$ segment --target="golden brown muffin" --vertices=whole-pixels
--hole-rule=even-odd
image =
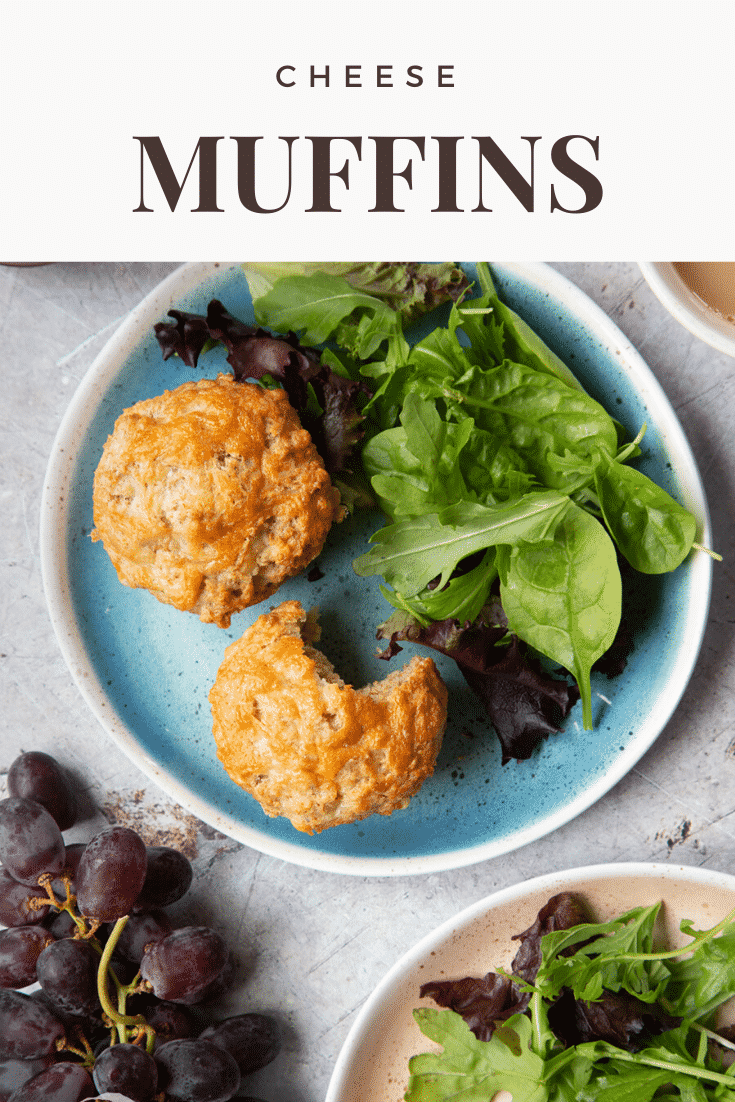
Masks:
[[[357,690],[341,680],[326,657],[310,644],[319,634],[318,626],[297,601],[287,601],[258,619],[240,638],[228,647],[209,696],[219,757],[231,778],[257,799],[268,816],[286,816],[297,829],[309,833],[404,808],[434,769],[446,723],[448,693],[432,659],[416,657],[383,680]]]
[[[332,523],[340,514],[339,497],[309,436],[283,391],[235,381],[231,375],[220,374],[217,378],[191,382],[123,411],[107,441],[94,478],[94,540],[101,540],[124,585],[149,589],[160,601],[197,614],[202,621],[228,627],[231,615],[272,595],[284,580],[298,573],[319,554]]]

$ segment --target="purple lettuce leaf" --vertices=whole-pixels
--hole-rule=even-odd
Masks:
[[[588,913],[580,899],[568,892],[561,892],[550,898],[540,910],[533,924],[524,931],[513,936],[513,940],[519,941],[520,945],[512,963],[511,970],[513,974],[532,984],[535,980],[541,963],[541,938],[552,931],[569,929],[590,921]]]
[[[456,980],[430,981],[420,987],[420,997],[431,997],[440,1007],[457,1012],[479,1040],[486,1041],[492,1036],[496,1025],[514,1014],[525,1010],[530,1000],[530,992],[521,991],[508,977],[491,972],[481,978],[465,977]]]
[[[380,656],[388,659],[400,650],[399,642],[404,640],[422,644],[449,656],[456,661],[469,686],[482,702],[501,743],[503,765],[512,759],[527,760],[544,737],[560,731],[562,723],[580,696],[575,684],[552,677],[517,636],[511,634],[507,643],[507,621],[496,596],[472,624],[461,624],[455,619],[432,622],[427,628],[405,615],[394,616],[378,629],[377,638],[388,639],[388,645]]]
[[[667,1015],[656,1008],[624,991],[612,992],[604,989],[599,1000],[591,1001],[575,999],[571,991],[565,990],[549,1010],[549,1024],[557,1037],[567,1046],[592,1041],[602,1040],[630,1052],[635,1052],[648,1045],[653,1037],[679,1026],[682,1019]]]
[[[169,311],[169,316],[175,319],[173,323],[159,322],[154,325],[154,331],[162,352],[163,359],[167,360],[175,354],[189,367],[196,367],[200,354],[210,339],[206,318],[200,315],[173,309]]]
[[[367,385],[338,374],[322,360],[319,350],[302,346],[295,335],[275,336],[263,328],[246,324],[229,313],[219,299],[209,302],[206,316],[172,310],[168,314],[175,319],[173,323],[160,322],[153,327],[165,360],[177,354],[187,366],[196,367],[201,353],[218,342],[227,348],[227,360],[237,381],[270,379],[280,383],[312,439],[330,474],[348,469],[351,458],[363,435],[363,416],[356,407],[359,394],[371,395]]]
[[[516,1013],[525,1011],[530,1000],[530,992],[513,982],[513,978],[490,972],[481,978],[465,977],[455,980],[428,981],[420,987],[420,997],[431,997],[440,1006],[457,1012],[479,1040],[489,1041],[497,1024]],[[586,921],[587,917],[579,901],[569,893],[559,893],[546,903],[530,928],[514,938],[521,941],[521,946],[511,966],[512,974],[529,983],[534,982],[541,960],[541,937],[552,930],[567,929]]]

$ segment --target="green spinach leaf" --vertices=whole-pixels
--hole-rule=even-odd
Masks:
[[[473,423],[470,418],[459,424],[442,421],[433,403],[422,399],[414,394],[409,394],[404,403],[400,427],[386,430],[372,438],[363,450],[363,465],[383,509],[391,519],[436,511],[443,506],[469,496],[459,464],[459,455],[472,434]]]
[[[520,541],[510,549],[500,570],[502,603],[511,629],[534,648],[572,673],[577,681],[583,705],[584,729],[592,729],[590,671],[593,664],[612,645],[621,617],[621,581],[614,545],[601,524],[578,506],[570,502],[559,522],[552,538],[533,543]]]
[[[609,456],[601,455],[595,470],[595,488],[606,524],[620,549],[632,566],[644,574],[658,574],[668,572],[677,568],[690,551],[696,535],[696,522],[694,517],[665,491],[636,469],[610,460]]]
[[[554,377],[510,361],[505,361],[498,367],[485,370],[478,367],[468,368],[462,377],[446,381],[424,373],[420,381],[424,396],[444,401],[450,418],[458,420],[471,416],[477,428],[490,432],[495,439],[520,455],[527,467],[543,485],[568,492],[592,478],[597,453],[614,456],[617,450],[617,431],[614,423],[602,406],[581,391],[574,391]],[[414,349],[411,354],[412,361],[422,350]]]

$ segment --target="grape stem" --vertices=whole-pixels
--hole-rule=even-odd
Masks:
[[[52,887],[52,875],[44,872],[39,878],[38,883],[47,892],[47,897],[36,897],[30,901],[33,906],[51,905],[58,911],[66,911],[76,924],[78,934],[82,937],[90,936],[85,922],[81,915],[75,913],[76,896],[71,892],[71,881],[68,875],[62,873],[60,878],[64,883],[66,894],[65,902],[58,902]]]
[[[65,1038],[57,1044],[57,1049],[60,1053],[69,1052],[82,1058],[82,1066],[88,1069],[94,1066],[94,1058],[92,1050],[85,1038],[81,1038],[85,1048],[77,1047]]]
[[[136,1035],[146,1035],[146,1051],[152,1052],[155,1039],[155,1030],[147,1024],[142,1016],[132,1016],[124,1014],[127,995],[137,985],[138,977],[127,987],[119,983],[110,966],[111,958],[121,933],[129,917],[125,915],[117,919],[103,950],[98,970],[97,983],[98,994],[103,1011],[116,1029],[120,1043],[128,1043],[128,1026],[136,1026]],[[118,1008],[114,1007],[109,997],[108,986],[108,971],[112,974],[117,988]]]

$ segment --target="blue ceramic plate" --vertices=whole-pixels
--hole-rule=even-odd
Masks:
[[[82,693],[104,728],[141,769],[187,809],[224,833],[256,849],[304,866],[362,875],[421,873],[463,866],[504,853],[543,836],[587,808],[624,776],[653,742],[673,712],[696,661],[708,610],[711,567],[709,556],[696,553],[670,577],[641,578],[635,604],[646,612],[635,625],[635,650],[622,677],[593,679],[595,731],[583,732],[579,704],[568,717],[563,733],[547,738],[530,760],[501,765],[500,744],[452,660],[437,659],[450,693],[450,721],[435,773],[406,810],[308,836],[295,830],[287,820],[267,818],[257,803],[230,780],[216,757],[207,696],[226,647],[270,606],[292,597],[321,610],[322,648],[346,681],[358,685],[381,677],[413,654],[409,644],[389,667],[376,657],[375,627],[391,613],[375,579],[358,579],[350,566],[381,521],[377,514],[358,516],[334,528],[317,563],[324,577],[312,583],[304,575],[282,586],[275,599],[236,615],[227,631],[159,603],[146,591],[122,587],[101,543],[91,543],[93,475],[105,441],[122,409],[186,381],[227,369],[222,348],[205,355],[195,371],[173,358],[164,363],[151,327],[173,306],[201,313],[215,296],[238,318],[253,320],[248,285],[238,265],[187,264],[170,276],[131,314],[91,367],[63,420],[50,460],[42,509],[41,542],[44,580],[51,616],[64,657]],[[648,426],[641,468],[696,513],[703,542],[709,538],[706,502],[693,457],[671,406],[647,366],[609,318],[568,280],[541,263],[492,265],[500,293],[573,369],[589,392],[634,434],[645,421]]]

